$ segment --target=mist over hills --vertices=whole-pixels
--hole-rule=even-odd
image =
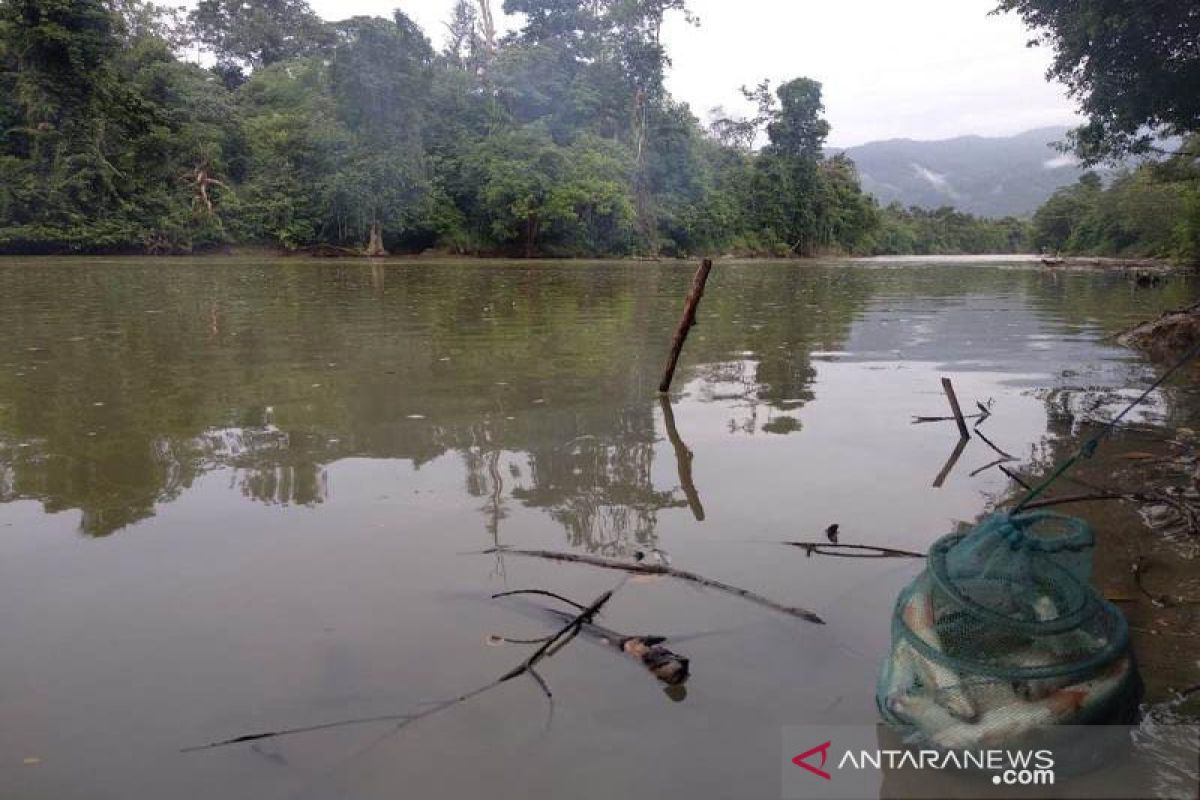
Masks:
[[[1063,140],[1069,127],[1057,126],[1040,128],[1007,137],[987,137],[972,135],[937,141],[898,139],[873,142],[836,151],[846,153],[857,165],[864,189],[875,195],[882,206],[895,202],[929,208],[949,206],[978,215],[993,217],[1031,215],[1057,188],[1075,182],[1083,172],[1074,158],[1055,149],[1052,143]]]

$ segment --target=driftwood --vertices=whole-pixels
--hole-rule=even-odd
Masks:
[[[696,312],[704,292],[705,286],[713,265],[712,259],[704,259],[694,277],[691,289],[686,299],[683,315],[675,331],[669,356],[658,389],[660,393],[668,393],[681,352],[691,327],[696,324]]]
[[[480,554],[491,554],[500,553],[570,563],[574,563],[637,574],[667,576],[725,592],[778,612],[817,624],[826,624],[818,615],[804,608],[785,606],[756,593],[690,572],[658,564],[631,563],[595,556],[544,550],[532,550],[509,548],[492,548]]]
[[[926,554],[917,552],[879,546],[833,543],[794,541],[787,541],[780,544],[804,549],[807,555],[821,555],[848,558],[925,558]]]
[[[690,675],[690,660],[677,654],[663,646],[669,637],[654,635],[643,635],[631,636],[622,634],[593,622],[582,624],[581,630],[595,640],[639,661],[658,679],[669,686],[680,688]],[[509,591],[492,595],[492,599],[529,595],[534,595],[550,597],[578,609],[583,609],[583,605],[555,593],[537,589]],[[530,644],[544,642],[547,638],[524,640],[493,635],[492,640],[517,644]],[[547,613],[568,622],[573,616],[557,609],[544,608]]]
[[[180,752],[192,752],[325,730],[381,722],[398,722],[397,730],[425,718],[467,701],[522,675],[528,675],[548,697],[552,698],[552,692],[535,669],[539,662],[556,654],[576,637],[583,625],[590,623],[617,590],[613,589],[603,593],[590,604],[582,609],[554,634],[543,639],[538,649],[522,662],[492,682],[459,696],[431,704],[429,708],[416,713],[383,715],[350,719],[274,731],[246,734],[208,744],[183,748]]]
[[[657,635],[625,635],[594,623],[586,623],[583,629],[623,654],[637,660],[656,678],[668,686],[679,686],[686,682],[690,674],[690,660],[668,649],[664,644],[670,639]],[[568,616],[563,612],[550,610],[551,614],[564,618]]]

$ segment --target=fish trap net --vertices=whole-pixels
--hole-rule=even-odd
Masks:
[[[1090,586],[1094,534],[1081,519],[1044,512],[993,515],[969,532],[949,535],[937,540],[928,555],[926,569],[899,595],[893,616],[891,653],[882,667],[876,699],[884,719],[910,741],[951,749],[974,749],[1010,746],[1050,726],[1131,722],[1136,714],[1142,687],[1129,646],[1128,626],[1121,613]]]

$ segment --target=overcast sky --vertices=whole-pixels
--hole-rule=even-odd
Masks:
[[[677,16],[666,27],[664,39],[673,62],[668,79],[668,88],[704,121],[713,106],[742,110],[738,87],[770,77],[774,82],[803,75],[822,81],[833,146],[848,146],[885,138],[939,139],[962,134],[1003,135],[1041,126],[1076,123],[1073,107],[1060,86],[1043,80],[1050,56],[1044,48],[1026,49],[1027,32],[1014,15],[988,16],[997,0],[689,0],[701,23],[694,29]],[[308,0],[328,20],[360,14],[388,15],[397,6],[417,21],[440,49],[444,39],[444,23],[455,0]],[[498,17],[503,0],[492,0]]]

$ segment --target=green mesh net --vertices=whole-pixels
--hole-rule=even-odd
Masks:
[[[933,544],[925,570],[898,597],[893,618],[891,651],[883,666],[877,690],[878,707],[887,722],[910,738],[952,750],[1010,745],[1035,730],[1057,725],[1131,722],[1136,713],[1142,687],[1130,649],[1127,624],[1121,613],[1090,586],[1094,534],[1083,520],[1044,512],[993,515],[968,533],[947,535]]]

